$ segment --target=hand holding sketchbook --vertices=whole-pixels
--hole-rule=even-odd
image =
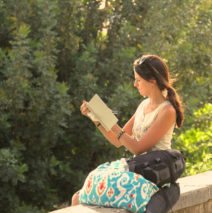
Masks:
[[[104,128],[108,131],[115,125],[118,121],[117,117],[113,114],[112,110],[109,108],[108,107],[103,101],[97,94],[95,94],[92,99],[88,102],[87,107],[90,111],[88,114],[88,115],[91,119],[91,120],[95,121],[99,121]]]

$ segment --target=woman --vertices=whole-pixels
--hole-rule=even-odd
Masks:
[[[153,55],[145,55],[137,60],[133,63],[135,80],[134,84],[141,96],[149,97],[140,103],[135,113],[122,129],[118,124],[114,125],[108,133],[98,122],[94,122],[107,140],[117,147],[124,146],[135,155],[138,155],[153,150],[160,150],[171,149],[171,141],[172,135],[175,125],[180,128],[184,119],[183,112],[179,98],[175,90],[171,85],[168,68],[164,61],[160,57]],[[136,176],[128,171],[127,164],[125,158],[118,161],[101,165],[89,174],[81,191],[73,196],[72,201],[72,205],[77,205],[79,202],[84,203],[116,207],[121,207],[136,212],[144,212],[147,204],[153,194],[158,191],[157,186],[147,180],[140,175]],[[89,111],[87,108],[87,102],[83,101],[81,108],[81,113],[86,116]]]

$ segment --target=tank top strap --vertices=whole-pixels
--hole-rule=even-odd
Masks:
[[[157,109],[156,110],[158,113],[160,110],[161,109],[165,106],[170,104],[171,103],[167,100],[165,101],[159,105]]]
[[[151,117],[155,118],[161,109],[165,106],[170,104],[171,103],[167,100],[165,101],[158,106],[153,112],[151,115]]]

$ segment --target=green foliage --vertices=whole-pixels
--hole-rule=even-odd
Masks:
[[[16,188],[19,183],[25,183],[26,179],[24,174],[28,169],[27,165],[22,163],[19,160],[18,155],[12,150],[4,148],[0,150],[0,182],[1,186],[0,195],[1,202],[0,205],[0,209],[4,210],[6,212],[11,212],[11,209],[15,209],[17,204],[19,200],[19,198],[16,193]]]
[[[186,159],[186,166],[185,175],[193,175],[202,172],[207,171],[212,169],[212,139],[211,141],[212,135],[212,104],[205,104],[205,106],[194,112],[193,123],[192,127],[179,135],[179,136],[175,137],[175,148],[176,148],[182,151]]]
[[[25,14],[21,14],[17,17],[13,18],[13,25],[14,29],[12,33],[13,39],[10,43],[11,47],[8,51],[1,50],[1,68],[0,103],[0,120],[1,138],[0,147],[2,148],[3,155],[1,156],[8,166],[2,170],[1,181],[4,205],[1,209],[1,212],[19,212],[23,210],[30,211],[26,205],[37,207],[32,212],[38,212],[40,207],[52,208],[53,204],[57,203],[59,199],[56,193],[57,189],[54,182],[54,178],[61,170],[55,162],[54,148],[64,133],[67,123],[67,118],[71,112],[69,105],[69,96],[66,94],[68,89],[64,83],[57,82],[57,78],[55,66],[56,42],[56,33],[52,30],[55,26],[55,22],[50,21],[55,18],[54,7],[55,2],[48,2],[48,8],[41,0],[37,6],[39,10],[39,15],[43,17],[39,30],[41,37],[35,38],[30,37],[32,28],[26,23],[24,23],[22,19]],[[28,6],[27,2],[21,1],[14,10],[17,12],[22,3]],[[3,152],[3,150],[8,150],[7,154]],[[3,175],[5,170],[7,174]],[[8,154],[7,158],[3,157]]]
[[[211,168],[211,105],[206,103],[211,103],[212,89],[211,54],[212,56],[211,42],[212,4],[210,0],[195,1],[167,0],[115,0],[102,1],[98,0],[0,0],[0,7],[0,168],[1,197],[0,212],[16,212],[45,212],[53,209],[61,203],[70,199],[72,194],[81,187],[88,172],[100,163],[130,155],[124,148],[116,149],[104,139],[100,133],[89,120],[80,114],[79,108],[83,99],[88,100],[97,92],[111,108],[118,111],[119,124],[123,125],[133,114],[141,99],[138,93],[133,87],[133,79],[132,62],[142,54],[150,53],[159,55],[167,61],[172,76],[179,78],[175,85],[185,104],[185,122],[183,128],[177,131],[175,138],[175,146],[184,151],[187,158],[187,169],[186,174],[194,174]]]

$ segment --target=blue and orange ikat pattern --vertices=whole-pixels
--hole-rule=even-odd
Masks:
[[[109,207],[123,208],[133,212],[143,213],[146,209],[146,205],[147,205],[151,197],[154,193],[158,191],[158,187],[153,183],[147,180],[142,176],[138,174],[127,171],[121,165],[120,167],[121,162],[120,160],[109,163],[105,163],[99,166],[94,170],[90,172],[86,179],[83,187],[80,191],[79,198],[80,203],[92,205],[104,206]]]

